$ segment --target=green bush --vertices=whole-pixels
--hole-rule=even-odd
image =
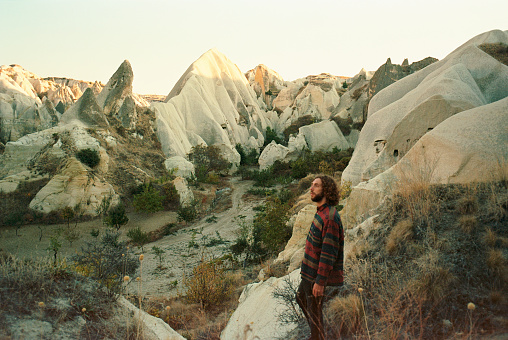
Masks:
[[[241,158],[240,165],[254,165],[258,163],[258,159],[259,157],[255,149],[251,149],[247,154],[241,144],[236,144],[235,148],[240,155]]]
[[[132,244],[141,248],[143,252],[143,245],[151,241],[148,233],[147,232],[143,232],[140,227],[136,228],[132,229],[127,232],[127,236],[130,240]]]
[[[78,272],[86,276],[93,278],[108,288],[111,293],[116,293],[120,292],[124,276],[134,274],[139,265],[139,261],[128,248],[125,242],[119,241],[120,233],[116,232],[107,231],[101,240],[95,239],[91,242],[87,242],[84,248],[82,248],[81,253],[75,255],[71,258],[75,265]]]
[[[266,135],[265,139],[264,146],[266,146],[272,142],[273,141],[275,141],[277,144],[286,145],[288,144],[283,140],[285,139],[280,138],[275,130],[270,128],[269,126],[268,128],[267,126],[265,135]]]
[[[194,146],[188,154],[189,161],[194,164],[195,168],[195,176],[198,182],[207,182],[208,174],[212,171],[219,174],[231,168],[232,164],[229,162],[221,155],[220,150],[217,146],[207,146],[200,144],[201,145]]]
[[[148,183],[143,186],[142,192],[134,195],[134,199],[133,204],[137,211],[150,212],[156,212],[162,210],[163,206],[164,197],[160,193],[151,183]]]
[[[197,211],[194,203],[189,205],[180,207],[177,212],[179,221],[191,222],[195,220],[197,217]]]
[[[120,204],[109,210],[104,218],[104,222],[107,226],[116,228],[118,230],[129,221],[129,219],[126,214],[125,208],[123,204]]]
[[[93,149],[87,148],[88,149],[83,149],[78,151],[76,154],[77,159],[82,163],[92,168],[96,167],[99,164],[100,160],[100,156],[98,151]]]

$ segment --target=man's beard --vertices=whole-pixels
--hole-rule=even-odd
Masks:
[[[311,200],[314,202],[320,202],[324,197],[324,195],[322,194],[317,194],[313,197],[311,197]]]

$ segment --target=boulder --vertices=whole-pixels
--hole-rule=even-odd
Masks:
[[[173,180],[173,183],[179,195],[180,203],[181,206],[187,206],[192,204],[194,200],[194,196],[192,190],[189,188],[188,183],[186,179],[182,177],[178,177]]]
[[[335,122],[327,120],[320,122],[305,126],[299,128],[299,134],[303,135],[309,148],[312,152],[319,151],[327,152],[332,151],[335,147],[341,150],[349,149],[349,144]]]
[[[186,178],[190,178],[195,172],[194,165],[182,156],[175,156],[166,159],[164,163],[165,166],[168,171],[174,171],[174,175]]]
[[[30,203],[29,207],[34,210],[46,213],[60,210],[66,207],[76,208],[85,215],[94,216],[98,215],[101,204],[104,199],[110,199],[113,206],[119,203],[119,198],[110,184],[100,179],[91,172],[87,170],[85,166],[75,158],[71,157],[61,172],[53,177],[36,195]]]
[[[289,152],[288,148],[282,145],[278,144],[274,141],[266,146],[260,155],[258,161],[261,170],[267,169],[277,160],[283,160]]]
[[[301,279],[300,274],[300,270],[295,270],[289,275],[279,278],[272,277],[263,282],[249,284],[244,289],[239,299],[239,305],[229,320],[225,328],[222,332],[220,338],[224,340],[235,339],[253,340],[256,339],[287,339],[290,332],[297,328],[298,325],[294,323],[280,323],[278,319],[278,315],[288,308],[280,300],[273,297],[273,293],[275,289],[284,289],[290,281],[292,287],[298,287]]]

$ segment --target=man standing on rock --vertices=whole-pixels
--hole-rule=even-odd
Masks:
[[[302,279],[296,297],[297,302],[302,309],[309,324],[311,331],[311,340],[325,340],[322,311],[323,300],[326,288],[326,294],[330,293],[331,287],[341,286],[343,282],[343,256],[344,240],[343,229],[340,217],[335,207],[339,200],[339,194],[336,182],[329,176],[320,175],[315,178],[310,189],[311,200],[317,204],[317,210],[306,240],[305,253],[301,268],[301,275]]]

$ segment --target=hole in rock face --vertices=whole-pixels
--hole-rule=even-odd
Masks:
[[[393,155],[395,156],[393,157],[398,157],[399,152],[397,151],[399,150],[394,150]]]

